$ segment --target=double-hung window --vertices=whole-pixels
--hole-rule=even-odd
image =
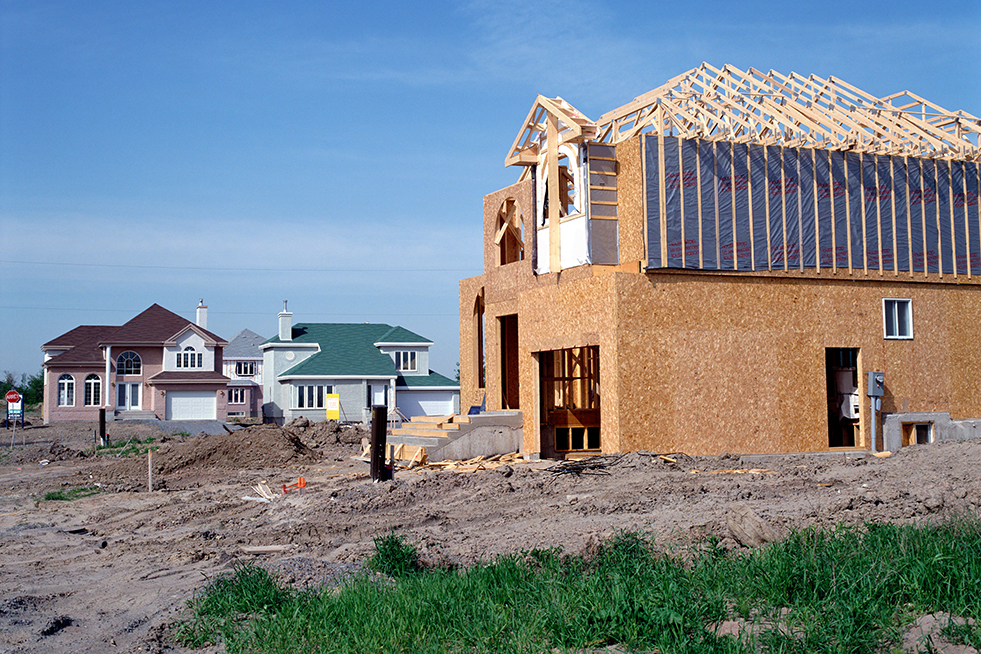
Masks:
[[[84,402],[85,406],[99,406],[101,403],[101,378],[96,374],[89,374],[84,381]]]
[[[883,303],[884,325],[884,338],[889,339],[913,339],[912,313],[912,301],[908,299],[898,299],[884,298]]]
[[[252,361],[237,361],[235,367],[235,372],[236,376],[243,377],[254,376],[256,373],[256,362]]]
[[[245,404],[245,389],[240,387],[230,387],[229,390],[229,404]]]
[[[57,386],[58,392],[58,406],[74,406],[74,393],[75,385],[74,378],[69,374],[64,374],[59,377]]]

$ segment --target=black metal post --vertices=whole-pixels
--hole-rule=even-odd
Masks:
[[[99,413],[99,442],[104,445],[106,444],[106,412],[105,408],[100,408]]]
[[[370,463],[370,471],[371,477],[374,482],[387,480],[385,454],[387,442],[387,407],[383,405],[372,406],[371,442]]]

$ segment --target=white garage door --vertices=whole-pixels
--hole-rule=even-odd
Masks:
[[[166,420],[215,420],[217,416],[217,406],[216,395],[214,391],[171,391],[167,393],[166,408]]]
[[[450,415],[454,413],[453,393],[449,391],[401,391],[397,392],[397,405],[400,411],[407,417],[412,417],[422,415]]]

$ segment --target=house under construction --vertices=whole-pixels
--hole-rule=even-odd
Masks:
[[[978,429],[981,407],[981,216],[978,203],[981,120],[961,111],[951,112],[907,91],[878,99],[838,79],[701,65],[593,121],[562,99],[538,96],[504,162],[522,169],[517,183],[484,197],[484,274],[460,281],[461,403],[523,412],[523,450],[555,458],[579,453],[644,450],[701,454],[889,448],[943,437],[942,430]]]

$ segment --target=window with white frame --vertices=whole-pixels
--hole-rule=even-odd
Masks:
[[[101,379],[98,375],[93,373],[88,375],[84,381],[84,402],[85,406],[101,406]]]
[[[308,408],[321,409],[325,407],[325,396],[333,392],[332,386],[328,385],[318,385],[314,384],[304,385],[295,385],[294,404],[294,408]]]
[[[417,353],[414,351],[395,351],[395,365],[397,371],[404,372],[413,372],[417,370]]]
[[[256,372],[256,362],[252,361],[237,361],[235,365],[235,375],[241,377],[246,377],[255,376]]]
[[[884,335],[886,339],[913,339],[912,314],[912,303],[910,299],[893,299],[887,298],[883,300],[884,324]]]
[[[74,388],[75,384],[74,379],[70,374],[62,374],[58,380],[58,406],[74,406]]]
[[[190,346],[186,346],[183,351],[177,354],[177,368],[199,368],[203,367],[203,353],[196,352],[194,347]]]
[[[140,375],[142,366],[140,356],[136,353],[132,351],[125,351],[117,357],[117,367],[116,371],[118,375]]]
[[[245,389],[240,387],[233,387],[229,389],[229,404],[243,404],[246,402],[245,395]]]

